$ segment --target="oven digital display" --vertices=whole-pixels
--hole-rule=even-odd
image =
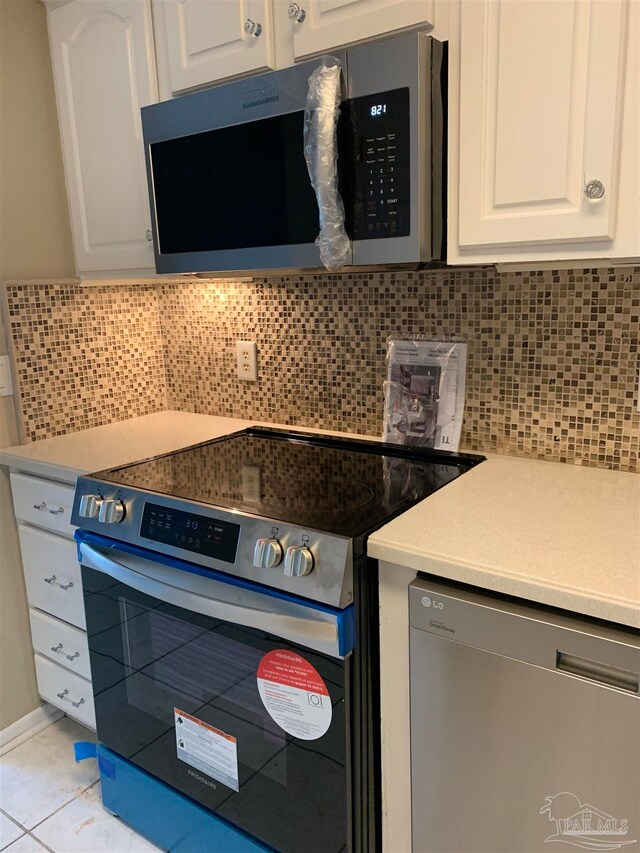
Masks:
[[[240,525],[166,507],[149,503],[145,503],[140,532],[141,537],[230,563],[234,563],[241,529]]]

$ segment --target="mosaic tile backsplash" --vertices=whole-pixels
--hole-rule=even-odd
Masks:
[[[5,289],[8,332],[13,344],[16,371],[20,394],[22,429],[25,441],[41,439],[161,410],[167,408],[166,380],[157,291],[153,285],[102,287],[82,287],[70,282],[46,284],[8,284]]]
[[[365,434],[381,434],[386,338],[423,335],[438,339],[468,342],[467,389],[462,445],[466,450],[489,451],[631,471],[639,471],[640,421],[637,396],[640,325],[640,269],[606,268],[522,273],[477,270],[265,278],[247,282],[200,281],[114,288],[59,286],[11,285],[7,298],[23,396],[23,418],[26,438],[38,438],[166,408],[334,429]],[[259,352],[259,382],[239,382],[235,373],[237,339],[256,340]],[[98,355],[108,342],[113,358],[104,365]]]

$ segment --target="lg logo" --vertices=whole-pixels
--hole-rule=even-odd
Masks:
[[[424,607],[432,607],[440,610],[444,609],[444,604],[445,603],[433,600],[427,596],[422,596],[421,602]]]

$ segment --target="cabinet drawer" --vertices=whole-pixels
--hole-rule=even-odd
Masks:
[[[96,726],[92,686],[91,682],[36,653],[34,657],[38,687],[39,693],[44,699],[85,725],[95,730]]]
[[[87,679],[91,679],[91,673],[87,638],[86,633],[77,628],[34,609],[30,609],[30,618],[34,650],[46,657]]]
[[[64,536],[72,537],[75,528],[70,523],[74,494],[74,487],[57,483],[23,474],[11,473],[10,477],[16,518],[21,521],[50,530]]]
[[[86,629],[80,567],[74,542],[19,523],[18,527],[28,599],[30,605],[53,615],[82,629]]]

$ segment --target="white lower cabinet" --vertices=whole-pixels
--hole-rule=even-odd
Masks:
[[[10,477],[15,515],[18,520],[37,527],[46,529],[64,536],[73,536],[73,528],[70,522],[74,493],[74,488],[68,485],[56,483],[21,473],[11,473]]]
[[[79,629],[40,611],[30,608],[30,617],[33,645],[35,651],[83,677],[89,681],[91,677],[88,644],[86,632]]]
[[[52,481],[20,472],[10,472],[15,516],[18,522],[18,529],[28,602],[38,688],[41,697],[85,725],[95,729],[95,716],[80,567],[70,519],[75,488],[71,485]]]
[[[82,629],[86,629],[80,568],[77,559],[75,543],[41,530],[19,524],[18,528],[29,604]]]
[[[44,699],[53,705],[65,711],[67,715],[73,717],[85,725],[95,730],[96,726],[92,682],[36,653],[34,657],[39,692]]]

